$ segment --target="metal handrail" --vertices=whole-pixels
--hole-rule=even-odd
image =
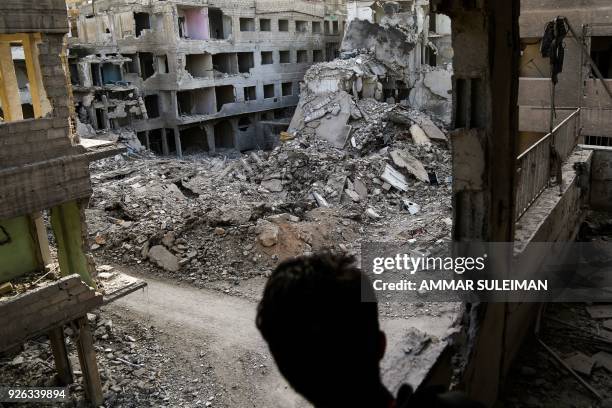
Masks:
[[[571,114],[565,119],[556,126],[550,133],[546,134],[543,138],[539,140],[522,153],[517,157],[517,161],[522,159],[532,150],[536,148],[540,143],[544,143],[547,139],[551,137],[561,129],[568,121],[572,119],[581,112],[581,108],[578,108]]]
[[[550,167],[552,162],[551,151],[552,146],[558,147],[562,151],[557,151],[561,161],[565,161],[577,143],[578,129],[577,123],[574,121],[580,113],[582,109],[578,108],[560,123],[549,133],[532,145],[524,152],[517,157],[517,169],[516,190],[515,221],[517,221],[522,217],[541,194],[550,184],[551,169]],[[567,129],[572,131],[571,135],[566,135],[565,139],[556,140],[555,138],[565,136],[561,133]],[[574,125],[573,129],[570,128],[572,121]]]

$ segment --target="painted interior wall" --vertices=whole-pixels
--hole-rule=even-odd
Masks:
[[[41,267],[38,245],[35,236],[35,231],[28,216],[21,216],[15,218],[0,220],[0,283],[6,282],[27,273],[33,272]]]

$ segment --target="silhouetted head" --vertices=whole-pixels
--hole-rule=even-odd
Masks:
[[[280,371],[295,389],[317,407],[366,406],[376,406],[372,402],[380,397],[380,384],[379,363],[384,353],[385,339],[379,328],[377,304],[361,302],[362,283],[365,288],[372,288],[366,276],[354,266],[354,258],[326,253],[286,261],[279,265],[268,280],[258,310],[256,324],[266,341]]]

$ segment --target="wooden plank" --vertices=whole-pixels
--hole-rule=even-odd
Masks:
[[[102,305],[103,296],[92,288],[83,283],[80,277],[76,275],[71,275],[53,283],[16,296],[9,300],[0,302],[0,327],[2,327],[2,336],[0,336],[0,351],[7,349],[28,339],[48,332],[58,326],[73,320]]]
[[[72,369],[68,355],[64,335],[63,326],[58,326],[48,332],[48,335],[57,371],[57,376],[58,380],[61,385],[70,385],[73,381]]]
[[[84,379],[87,396],[92,405],[99,406],[104,403],[104,399],[102,391],[102,387],[96,359],[96,354],[93,345],[93,336],[90,329],[88,321],[86,317],[81,317],[76,322],[78,329],[79,335],[77,343],[77,347],[80,364]]]

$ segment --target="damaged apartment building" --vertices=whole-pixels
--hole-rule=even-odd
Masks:
[[[124,137],[136,133],[141,144],[159,154],[181,156],[185,153],[224,149],[243,150],[269,147],[275,135],[285,130],[299,97],[299,84],[307,68],[314,63],[332,59],[337,56],[344,27],[345,4],[341,2],[268,0],[209,2],[189,0],[155,1],[109,0],[86,1],[72,0],[67,3],[71,29],[69,40],[71,79],[81,134],[104,138],[104,133]]]
[[[391,98],[391,102],[402,102],[413,108],[428,111],[447,124],[451,122],[452,92],[452,66],[453,52],[451,36],[451,20],[447,16],[433,12],[429,0],[409,0],[405,1],[351,1],[347,3],[347,30],[342,45],[342,50],[346,52],[368,49],[373,51],[376,58],[387,66],[387,75],[382,85],[385,99]]]

